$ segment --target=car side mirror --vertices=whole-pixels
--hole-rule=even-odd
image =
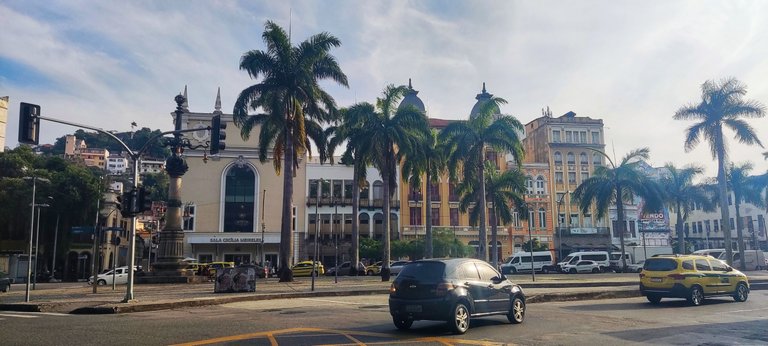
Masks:
[[[726,272],[730,272],[733,271],[733,268],[729,266],[729,267],[726,268]]]

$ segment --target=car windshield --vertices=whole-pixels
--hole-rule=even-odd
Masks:
[[[414,262],[404,266],[402,270],[398,276],[401,277],[417,278],[426,281],[439,281],[443,276],[445,265],[443,262],[437,262],[425,261],[423,262]]]
[[[654,258],[647,260],[644,264],[643,268],[648,271],[671,271],[677,269],[677,262],[675,259],[667,258]]]

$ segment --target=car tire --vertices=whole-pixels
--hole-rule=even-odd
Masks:
[[[107,284],[105,280],[101,279],[102,280],[98,280],[97,283],[98,285],[103,286]]]
[[[601,272],[599,268],[593,268],[592,271],[592,273],[599,273]]]
[[[740,302],[744,302],[748,299],[749,291],[747,285],[742,282],[737,285],[737,286],[733,297],[735,301]]]
[[[4,292],[8,292],[6,291],[10,290],[10,285],[5,285],[7,286],[2,287],[1,291]]]
[[[514,275],[515,274],[517,273],[517,269],[514,267],[513,267],[509,269],[509,273]]]
[[[519,297],[515,297],[512,302],[510,309],[507,316],[509,322],[513,324],[519,324],[523,322],[525,317],[526,305],[523,299]]]
[[[548,268],[544,267],[542,267],[542,274],[548,274],[549,272]]]
[[[366,275],[371,276],[375,275],[374,274],[373,270],[368,270],[366,274]]]
[[[448,322],[449,326],[454,334],[464,334],[469,329],[470,321],[470,312],[467,304],[463,302],[458,302],[454,307],[450,318]]]
[[[412,325],[414,321],[413,320],[406,317],[393,316],[393,322],[397,329],[402,330],[409,330]]]
[[[687,299],[690,304],[694,306],[698,306],[702,304],[704,299],[703,291],[701,287],[697,285],[695,285],[689,290],[689,295]]]
[[[659,304],[662,299],[662,297],[658,295],[650,294],[646,296],[647,300],[652,304]]]
[[[577,270],[575,268],[571,268],[569,271],[570,274],[576,274],[577,272]]]

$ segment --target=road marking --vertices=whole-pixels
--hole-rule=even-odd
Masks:
[[[761,311],[768,310],[768,308],[761,308],[759,309],[751,309],[741,310],[729,311],[725,311],[725,313],[737,313],[748,312]]]
[[[37,318],[40,316],[34,316],[15,314],[8,314],[0,313],[0,316],[9,317],[26,318]]]

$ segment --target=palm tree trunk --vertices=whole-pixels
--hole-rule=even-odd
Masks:
[[[625,236],[624,238],[626,224],[625,226],[624,216],[623,199],[621,198],[622,194],[622,189],[621,185],[617,184],[616,189],[616,197],[617,219],[617,223],[619,227],[619,233],[621,253],[622,263],[622,272],[627,273],[627,267],[625,251]]]
[[[677,219],[676,224],[676,231],[678,238],[678,250],[680,254],[686,254],[685,237],[683,230],[684,225],[683,224],[683,217],[681,211],[681,203],[677,201],[676,206]]]
[[[721,221],[721,228],[724,235],[724,239],[726,255],[726,262],[732,266],[733,252],[731,238],[731,229],[729,219],[729,214],[728,195],[725,171],[725,157],[724,148],[720,147],[718,150],[718,185],[720,197]]]
[[[740,216],[739,203],[739,198],[736,196],[734,196],[734,202],[736,217],[737,241],[737,246],[738,246],[737,250],[739,250],[741,254],[739,260],[740,270],[746,270],[745,251],[744,241],[743,234],[743,227]]]
[[[426,175],[426,212],[425,245],[425,258],[433,258],[432,230],[431,190],[430,188],[431,180],[431,175],[428,169]]]
[[[285,139],[285,144],[283,178],[283,197],[281,225],[280,248],[280,282],[293,282],[293,277],[291,269],[292,245],[291,228],[293,185],[293,155],[294,150],[292,138],[290,131],[286,129]]]
[[[497,230],[497,225],[498,223],[496,219],[496,209],[494,204],[491,210],[492,214],[491,221],[491,240],[492,244],[491,249],[492,263],[493,267],[498,269],[498,253]],[[531,242],[531,251],[533,251],[532,246]]]
[[[487,262],[488,258],[487,247],[488,243],[486,218],[487,204],[484,170],[484,165],[485,157],[483,152],[479,168],[481,201],[480,210],[480,228],[479,232],[478,257],[479,258]]]
[[[357,162],[353,166],[353,192],[352,211],[353,215],[352,222],[352,264],[356,267],[360,261],[359,252],[359,248],[360,244],[359,239],[359,201],[360,197],[359,174],[359,168]],[[351,273],[355,273],[352,275],[357,275],[357,270],[351,270]]]
[[[381,174],[383,181],[383,209],[384,217],[383,224],[384,228],[383,243],[383,257],[381,273],[381,281],[390,281],[390,265],[391,243],[390,238],[391,234],[390,229],[390,200],[389,183],[390,173],[388,170],[390,159],[389,154],[385,159],[385,168],[381,170]]]

